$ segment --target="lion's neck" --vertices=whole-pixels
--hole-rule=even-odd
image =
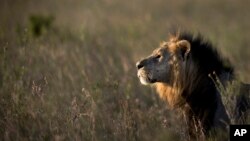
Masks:
[[[167,102],[171,108],[172,108],[176,107],[182,103],[182,99],[180,91],[180,89],[176,88],[165,83],[157,83],[156,86],[156,90],[160,97],[162,99],[166,101],[167,101]]]

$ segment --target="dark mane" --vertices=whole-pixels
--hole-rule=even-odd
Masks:
[[[189,127],[191,132],[190,136],[191,134],[197,134],[191,130],[201,122],[202,132],[207,136],[209,131],[213,128],[217,126],[216,123],[218,119],[223,120],[224,123],[219,124],[221,127],[225,128],[225,123],[229,123],[229,120],[224,108],[220,113],[224,116],[216,117],[216,112],[218,108],[222,103],[221,98],[219,92],[216,87],[211,78],[207,76],[215,72],[219,79],[223,81],[223,75],[228,74],[233,78],[233,68],[230,64],[228,60],[224,59],[208,40],[205,39],[200,35],[195,36],[191,34],[187,33],[183,33],[178,35],[178,40],[187,40],[191,45],[190,53],[189,54],[188,59],[195,64],[197,70],[196,74],[185,74],[188,75],[192,75],[193,79],[191,81],[190,79],[185,81],[186,87],[181,94],[190,108],[184,110],[190,123]],[[210,77],[214,77],[214,75],[210,75]],[[195,118],[195,120],[192,119]]]
[[[180,33],[178,37],[179,40],[184,40],[182,39],[189,41],[191,45],[191,56],[194,62],[200,67],[201,71],[207,75],[215,71],[218,75],[222,73],[223,72],[227,72],[233,74],[233,68],[229,61],[224,58],[221,57],[218,52],[208,40],[203,37],[199,34],[196,36],[193,35],[189,33]]]

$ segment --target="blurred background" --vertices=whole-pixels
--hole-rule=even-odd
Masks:
[[[0,0],[0,140],[54,140],[59,141],[63,140],[120,141],[182,140],[186,137],[184,133],[185,127],[180,126],[182,121],[176,120],[174,112],[168,110],[167,105],[159,99],[152,88],[143,86],[139,82],[136,75],[135,62],[151,53],[152,50],[158,46],[160,42],[167,39],[170,32],[175,28],[201,34],[212,42],[219,51],[232,62],[236,69],[237,75],[241,81],[250,83],[250,44],[249,40],[250,30],[250,1],[244,0],[155,0],[133,0],[129,1],[117,0],[31,0]]]

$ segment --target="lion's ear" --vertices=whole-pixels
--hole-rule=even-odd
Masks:
[[[185,61],[191,49],[191,45],[190,45],[189,41],[185,40],[181,40],[177,42],[177,46],[180,50],[181,56],[182,56]]]

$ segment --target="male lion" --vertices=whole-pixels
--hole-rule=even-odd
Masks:
[[[223,85],[226,85],[228,81],[232,81],[234,78],[234,73],[233,69],[227,60],[223,60],[209,42],[205,41],[201,36],[194,37],[192,34],[182,33],[177,36],[172,37],[168,42],[163,42],[159,48],[155,49],[151,55],[144,59],[136,63],[138,71],[137,75],[143,85],[154,84],[159,95],[164,101],[165,99],[171,108],[179,108],[185,114],[183,114],[188,126],[188,132],[191,138],[197,138],[197,135],[204,135],[205,137],[209,135],[213,129],[222,128],[226,129],[230,122],[228,115],[222,102],[220,93],[216,87],[213,80],[217,79],[220,80]],[[216,77],[210,74],[216,74]]]

